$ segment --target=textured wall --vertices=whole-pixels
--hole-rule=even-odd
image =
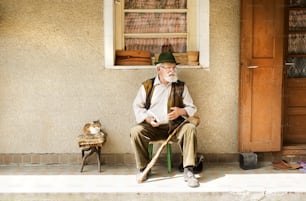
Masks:
[[[103,65],[103,0],[44,0],[40,1],[28,0],[0,0],[0,131],[2,139],[0,141],[0,153],[74,153],[79,151],[76,141],[77,136],[86,122],[93,120],[100,119],[109,137],[104,149],[108,153],[132,153],[129,140],[129,129],[135,122],[131,104],[142,81],[155,75],[155,69],[143,70],[113,70],[105,69]],[[187,82],[202,119],[202,123],[199,127],[199,151],[209,153],[237,153],[237,147],[239,56],[239,0],[212,0],[210,4],[210,70],[194,69],[186,69],[178,71],[180,78]]]

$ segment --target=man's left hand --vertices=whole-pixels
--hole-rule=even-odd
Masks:
[[[171,107],[170,109],[171,111],[172,112],[168,113],[168,119],[171,120],[177,119],[179,116],[183,116],[187,114],[184,108],[175,107]]]

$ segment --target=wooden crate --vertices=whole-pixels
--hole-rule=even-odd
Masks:
[[[116,50],[116,54],[115,65],[152,65],[151,54],[151,52],[149,51],[132,51]]]

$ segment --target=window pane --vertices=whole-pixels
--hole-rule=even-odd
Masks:
[[[163,8],[172,9],[183,9],[187,8],[187,0],[125,0],[125,9],[165,9]]]
[[[187,32],[186,21],[186,13],[125,13],[125,22],[124,20],[125,28],[125,33],[185,33]]]
[[[173,52],[186,52],[187,48],[186,45],[186,38],[125,38],[125,49],[128,50],[134,50],[149,51],[153,54],[161,52],[163,47],[172,47]]]

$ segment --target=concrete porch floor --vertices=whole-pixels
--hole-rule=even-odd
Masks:
[[[153,167],[150,179],[140,184],[136,183],[136,170],[134,165],[102,165],[102,170],[99,174],[97,170],[97,165],[86,165],[82,174],[80,171],[80,165],[25,165],[21,166],[15,165],[10,165],[0,166],[0,201],[11,201],[15,200],[22,201],[81,201],[86,200],[91,201],[100,200],[107,201],[128,200],[132,201],[139,200],[145,201],[154,200],[162,201],[167,200],[183,201],[190,200],[194,201],[201,200],[201,201],[226,200],[235,201],[262,200],[266,201],[287,200],[293,201],[306,199],[306,174],[298,170],[273,170],[271,163],[263,163],[259,164],[259,168],[251,170],[242,170],[237,163],[229,163],[227,164],[204,164],[204,168],[203,172],[197,175],[201,184],[199,188],[190,188],[183,180],[183,174],[174,167],[172,172],[168,175],[166,166],[159,164]]]

